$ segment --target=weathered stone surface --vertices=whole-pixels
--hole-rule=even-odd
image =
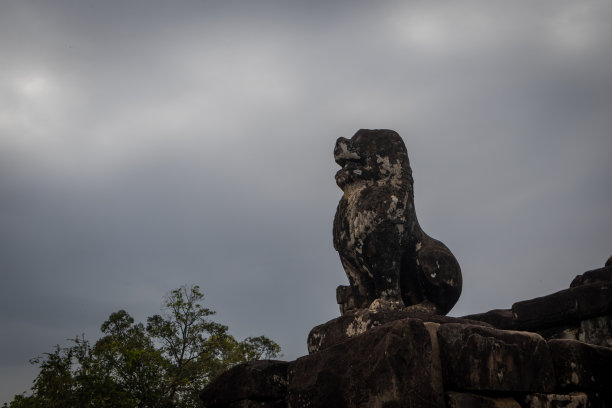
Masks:
[[[582,320],[588,318],[612,313],[612,282],[610,283],[601,283],[586,285],[572,289],[575,298],[577,302],[577,311],[578,317]]]
[[[446,324],[439,327],[438,334],[441,361],[445,387],[454,390],[534,392],[550,392],[554,390],[555,382],[553,367],[549,350],[544,338],[534,333],[505,331],[479,326],[470,326],[458,324]]]
[[[564,395],[558,394],[531,394],[526,396],[523,401],[524,402],[523,406],[527,408],[589,408],[589,400],[587,394],[579,392]]]
[[[349,338],[356,336],[363,333],[372,328],[394,321],[409,318],[414,318],[429,322],[442,323],[456,323],[480,325],[491,327],[488,323],[470,320],[463,318],[456,318],[417,311],[408,309],[400,310],[392,310],[388,309],[378,310],[371,310],[365,309],[357,312],[351,315],[345,315],[313,328],[309,334],[307,342],[309,353],[316,352],[345,341]]]
[[[579,325],[568,325],[566,326],[560,326],[537,331],[541,336],[548,340],[551,339],[563,339],[578,340]]]
[[[561,389],[574,390],[590,390],[608,392],[612,391],[612,349],[605,347],[590,345],[579,341],[567,340],[550,340],[548,343],[554,364],[557,383]]]
[[[243,400],[234,402],[227,406],[229,408],[286,408],[287,405],[284,399],[280,400],[269,400],[263,401],[247,400]]]
[[[424,324],[417,319],[407,319],[376,327],[361,335],[352,338],[345,342],[310,355],[300,358],[291,364],[289,370],[288,403],[291,408],[314,407],[390,407],[444,407],[441,377],[437,363],[437,356],[433,353],[430,335]]]
[[[518,328],[525,330],[533,330],[542,329],[561,324],[578,320],[576,309],[577,305],[569,289],[549,295],[515,303],[512,308]]]
[[[276,400],[284,400],[287,386],[287,374],[288,362],[273,360],[259,360],[238,365],[223,373],[213,380],[200,394],[200,398],[207,408],[226,407],[233,403],[245,404],[249,401],[240,402],[244,400],[254,400],[260,403],[267,402],[274,404]],[[260,405],[266,407],[275,405]],[[235,405],[239,408],[244,405]]]
[[[447,408],[521,408],[518,402],[512,398],[493,398],[471,393],[448,392],[446,395],[447,403]]]
[[[607,392],[587,392],[588,400],[588,408],[612,408],[612,391]]]
[[[516,321],[517,327],[522,330],[539,330],[556,326],[577,323],[581,320],[595,316],[608,314],[612,312],[612,294],[610,290],[611,284],[593,283],[564,290],[550,295],[516,303],[511,307]]]
[[[612,315],[607,315],[593,318],[581,321],[577,337],[577,339],[583,342],[595,345],[607,347],[612,347]]]
[[[464,316],[461,318],[480,321],[488,323],[494,327],[499,329],[506,330],[512,330],[516,329],[516,323],[513,315],[512,310],[506,309],[495,309],[488,312]]]
[[[351,139],[339,138],[334,149],[334,160],[343,168],[336,173],[336,183],[345,192],[339,203],[334,221],[333,236],[334,247],[338,251],[350,284],[350,290],[341,289],[337,292],[342,314],[349,314],[358,309],[396,309],[408,306],[420,310],[443,314],[448,313],[461,295],[462,279],[459,264],[449,249],[442,243],[429,237],[420,227],[415,213],[412,172],[406,148],[400,136],[392,130],[367,130],[361,129]]]
[[[576,276],[570,285],[570,289],[571,288],[588,284],[597,283],[612,283],[612,265],[608,265],[606,262],[606,267],[594,270],[588,271],[580,275]]]

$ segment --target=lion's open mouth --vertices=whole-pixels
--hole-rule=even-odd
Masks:
[[[362,162],[361,158],[358,157],[358,156],[354,158],[350,158],[345,156],[340,156],[335,158],[336,163],[342,167],[346,167],[352,163],[358,163]]]
[[[352,161],[359,161],[362,159],[352,146],[350,140],[343,138],[339,138],[336,143],[334,151],[334,159],[340,166],[344,167],[347,162]]]
[[[351,140],[342,137],[337,140],[334,152],[334,158],[337,164],[342,167],[335,175],[336,182],[341,188],[358,178],[361,173],[361,169],[364,164],[364,158],[358,153],[359,149],[357,149],[352,144]]]
[[[338,161],[337,162],[343,167],[336,172],[335,179],[337,184],[341,189],[346,185],[351,183],[360,178],[362,170],[362,160],[344,160]]]

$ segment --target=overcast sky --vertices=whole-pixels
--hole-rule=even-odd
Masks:
[[[140,322],[158,312],[164,293],[185,284],[199,284],[219,322],[226,324],[237,338],[265,334],[280,343],[288,360],[305,354],[309,329],[339,315],[334,289],[347,281],[332,242],[332,221],[341,192],[334,183],[333,147],[337,136],[349,137],[360,128],[391,128],[402,134],[414,172],[417,215],[424,230],[451,248],[463,269],[464,291],[451,316],[482,312],[567,288],[575,275],[601,266],[612,253],[612,3],[608,1],[307,1],[52,1],[0,0],[0,276],[0,403],[29,388],[37,371],[27,361],[80,333],[95,341],[101,323],[113,312],[124,308]]]

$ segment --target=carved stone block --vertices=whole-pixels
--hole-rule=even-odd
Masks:
[[[608,392],[612,391],[612,350],[611,348],[590,345],[579,341],[567,340],[550,340],[548,343],[553,359],[558,386],[562,389],[573,390],[588,390]]]
[[[298,359],[289,366],[288,404],[293,408],[321,407],[444,407],[441,377],[432,348],[431,338],[423,323],[415,318],[393,322],[373,329],[334,346]]]
[[[458,324],[446,324],[439,327],[438,336],[444,383],[447,389],[480,391],[553,392],[555,385],[555,378],[551,356],[546,341],[540,336],[534,333],[499,330],[480,326],[470,326]]]

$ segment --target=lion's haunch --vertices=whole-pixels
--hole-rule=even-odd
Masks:
[[[351,286],[338,288],[337,295],[342,315],[366,308],[412,308],[442,314],[448,313],[460,296],[462,283],[460,267],[450,250],[442,243],[429,237],[419,226],[414,207],[413,179],[406,148],[400,136],[392,130],[365,130],[361,129],[351,139],[339,138],[334,149],[334,159],[342,167],[336,174],[336,183],[345,192],[339,203],[334,220],[333,235],[334,247],[338,252]]]

